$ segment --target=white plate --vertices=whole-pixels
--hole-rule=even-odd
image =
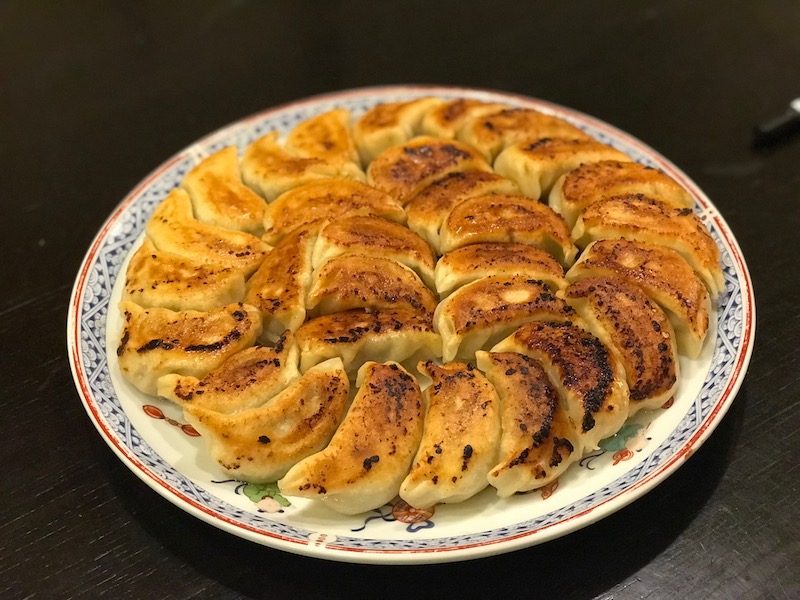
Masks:
[[[755,320],[753,290],[743,256],[728,226],[702,191],[669,161],[630,135],[586,115],[538,100],[496,92],[454,88],[406,86],[355,90],[311,98],[257,114],[211,134],[162,164],[126,197],[98,233],[82,265],[73,290],[68,319],[68,348],[74,379],[87,411],[103,438],[130,469],[157,492],[187,512],[230,533],[278,549],[332,560],[373,563],[423,563],[470,559],[526,547],[567,534],[619,510],[663,481],[701,445],[725,415],[744,377],[753,344]],[[704,351],[697,361],[681,360],[681,388],[671,408],[639,415],[599,451],[583,459],[558,480],[557,488],[500,500],[489,489],[462,504],[437,507],[435,514],[414,524],[409,513],[391,505],[364,516],[344,517],[304,500],[293,500],[288,507],[274,489],[226,481],[203,450],[201,440],[186,433],[180,410],[170,403],[141,394],[120,377],[115,352],[120,324],[117,306],[127,256],[138,244],[150,212],[200,159],[227,145],[244,146],[272,129],[286,134],[294,125],[318,113],[338,107],[349,108],[355,116],[379,102],[408,99],[425,95],[474,98],[532,108],[559,116],[645,164],[661,168],[687,188],[696,198],[696,210],[720,247],[726,285]]]

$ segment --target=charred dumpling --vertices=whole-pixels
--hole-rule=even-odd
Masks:
[[[366,362],[359,371],[357,381],[358,391],[343,422],[326,448],[296,464],[279,482],[282,493],[321,501],[334,510],[344,514],[356,514],[381,507],[396,496],[416,454],[422,435],[426,409],[419,386],[414,378],[401,366],[393,362],[382,363]]]

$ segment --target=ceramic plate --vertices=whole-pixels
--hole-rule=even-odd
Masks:
[[[729,407],[743,379],[752,349],[755,322],[752,286],[743,256],[728,226],[703,192],[669,161],[633,137],[594,118],[560,106],[525,97],[471,89],[406,86],[355,90],[312,98],[265,111],[217,131],[166,161],[131,191],[109,218],[90,247],[74,285],[68,320],[68,350],[76,384],[91,420],[112,449],[135,474],[168,500],[201,519],[231,533],[277,549],[332,560],[388,564],[455,561],[515,550],[559,537],[603,518],[643,495],[675,471],[713,431]],[[202,442],[174,404],[141,394],[120,377],[115,351],[121,324],[116,306],[120,298],[126,261],[130,250],[138,246],[148,216],[194,165],[210,154],[230,144],[241,149],[270,130],[285,134],[304,119],[337,107],[348,108],[355,117],[377,103],[426,96],[474,98],[532,108],[564,118],[601,141],[618,148],[639,162],[662,169],[693,193],[696,211],[720,247],[726,286],[717,308],[703,353],[695,360],[681,359],[681,387],[671,407],[635,416],[616,436],[603,442],[601,449],[584,457],[555,483],[534,492],[501,500],[489,489],[461,504],[437,507],[434,513],[414,511],[400,501],[364,515],[345,517],[304,500],[283,498],[274,485],[252,485],[226,479],[203,450]]]

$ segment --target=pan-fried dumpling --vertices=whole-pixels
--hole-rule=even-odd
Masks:
[[[427,508],[439,503],[457,503],[472,497],[488,485],[487,474],[497,462],[497,451],[500,435],[499,399],[494,389],[482,374],[471,366],[463,363],[452,363],[440,366],[429,361],[419,365],[418,369],[432,380],[432,385],[425,390],[428,407],[422,440],[410,472],[401,485],[399,497],[415,508]]]
[[[494,164],[495,172],[517,182],[523,194],[535,199],[545,196],[559,177],[583,164],[605,160],[627,161],[631,159],[622,152],[591,138],[548,138],[532,141],[525,141],[507,147],[497,158]]]
[[[461,172],[474,170],[490,172],[490,166],[473,148],[456,141],[426,136],[415,138],[404,144],[387,149],[373,160],[367,171],[367,183],[384,191],[403,204],[433,182],[453,172]]]
[[[618,432],[628,416],[628,392],[623,369],[603,343],[592,334],[571,322],[540,322],[527,323],[493,348],[492,352],[516,352],[538,360],[557,389],[568,411],[570,419],[579,434],[583,447],[589,450],[597,449],[599,441]]]
[[[346,179],[329,179],[324,181],[314,182],[298,187],[284,194],[267,207],[264,222],[265,234],[264,239],[275,243],[295,228],[319,220],[330,220],[347,215],[372,215],[379,216],[401,223],[405,221],[405,214],[401,205],[384,192],[360,182]]]
[[[295,126],[286,139],[285,146],[287,151],[296,156],[307,158],[321,158],[327,163],[342,166],[354,173],[354,168],[359,166],[359,156],[350,132],[350,114],[348,110],[339,108],[326,112],[306,120]]]
[[[526,108],[507,108],[491,114],[476,117],[465,124],[458,134],[458,139],[476,148],[491,162],[508,146],[521,142],[529,142],[549,137],[564,137],[576,139],[589,138],[580,129],[559,118]]]
[[[124,320],[120,341],[116,351],[121,372],[128,381],[145,394],[156,395],[158,378],[172,373],[201,377],[222,364],[228,357],[253,344],[261,329],[261,318],[256,309],[245,304],[230,304],[207,312],[195,311],[176,312],[163,308],[145,309],[130,301],[121,301],[120,307]]]
[[[442,99],[428,97],[409,101],[385,103],[377,105],[369,110],[354,123],[352,134],[362,160],[362,164],[366,166],[375,158],[385,150],[393,146],[405,143],[419,133],[421,120],[427,112],[442,104]]]
[[[331,161],[318,157],[295,156],[279,143],[277,132],[273,132],[253,142],[245,149],[241,162],[242,177],[245,184],[257,192],[269,202],[289,190],[309,182],[333,177],[348,178],[361,181],[365,179],[364,174],[356,163]]]
[[[494,353],[479,351],[476,355],[478,365],[497,392],[500,400],[502,432],[498,455],[499,462],[489,471],[488,482],[497,489],[498,496],[504,497],[542,487],[554,480],[582,455],[582,445],[565,409],[561,405],[555,388],[538,362],[524,355],[512,352]]]
[[[690,358],[695,358],[699,355],[708,330],[711,305],[707,289],[694,271],[678,253],[668,248],[651,244],[620,239],[608,239],[594,242],[585,249],[579,260],[566,274],[567,280],[573,282],[586,277],[603,276],[618,276],[643,288],[648,296],[665,310],[675,332],[679,350]]]
[[[199,222],[193,216],[191,201],[186,191],[178,188],[171,191],[156,209],[146,225],[147,234],[157,249],[186,257],[195,261],[226,267],[231,267],[248,275],[258,268],[270,248],[267,244],[251,234],[227,229]]]
[[[306,290],[311,285],[312,269],[312,255],[317,234],[323,223],[315,222],[297,228],[279,242],[264,261],[259,269],[247,282],[245,301],[259,310],[264,323],[264,329],[261,339],[267,342],[275,341],[286,329],[296,331],[306,318]]]
[[[562,215],[570,228],[574,226],[580,212],[594,202],[603,198],[632,193],[641,193],[658,199],[673,207],[682,208],[692,208],[694,203],[691,194],[663,171],[637,163],[627,161],[608,160],[585,164],[561,176],[554,185],[549,195],[548,204],[557,212]]]
[[[177,311],[186,310],[208,310],[221,305],[242,301],[245,291],[245,271],[212,264],[207,264],[175,254],[158,250],[149,239],[145,238],[141,246],[132,256],[126,271],[123,299],[132,301],[143,307],[161,307]]]
[[[436,181],[425,188],[409,201],[406,207],[409,228],[417,233],[435,249],[439,249],[440,243],[439,232],[444,221],[454,207],[461,202],[469,198],[489,194],[517,194],[519,189],[516,183],[493,173],[481,171],[469,171],[452,173]]]
[[[555,291],[566,286],[563,267],[549,254],[535,247],[522,244],[506,243],[477,243],[459,248],[441,257],[437,263],[435,271],[436,290],[441,298],[445,298],[456,289],[475,280],[493,275],[509,277],[519,275],[531,279],[541,280]]]
[[[193,405],[224,414],[231,414],[259,406],[279,393],[298,377],[299,350],[291,333],[287,331],[274,347],[256,345],[232,355],[203,378],[173,374],[162,377],[157,381],[158,395],[172,401],[181,406]]]
[[[450,139],[455,138],[458,132],[469,122],[477,118],[506,109],[505,105],[494,103],[489,103],[474,99],[460,98],[447,101],[427,112],[422,120],[420,129],[423,134]]]
[[[323,315],[355,308],[382,309],[396,309],[431,315],[436,307],[436,299],[434,295],[411,269],[393,260],[356,254],[345,254],[329,260],[314,273],[312,286],[307,295],[307,308],[312,315]]]
[[[367,362],[359,369],[357,382],[358,392],[343,422],[326,448],[295,465],[278,483],[282,494],[320,500],[337,512],[350,515],[381,507],[396,496],[408,472],[422,437],[425,409],[421,392],[415,379],[395,362],[383,363]]]
[[[379,362],[389,361],[408,362],[441,357],[441,337],[434,332],[430,315],[399,310],[376,310],[353,309],[348,311],[317,317],[306,322],[297,331],[296,338],[301,349],[301,372],[330,357],[341,357],[348,371],[368,360]]]
[[[543,281],[530,279],[523,276],[508,277],[490,276],[465,285],[439,304],[434,315],[434,326],[443,339],[443,360],[447,362],[457,358],[468,360],[473,358],[475,351],[493,345],[524,323],[535,320],[568,320],[575,317],[574,310],[554,293]]]
[[[555,256],[562,265],[571,265],[578,251],[570,240],[568,228],[562,218],[546,205],[522,196],[491,194],[468,199],[457,205],[445,220],[440,231],[440,250],[442,255],[469,244],[488,242],[521,243],[537,247]]]
[[[271,482],[280,479],[297,462],[321,450],[327,445],[346,414],[349,394],[349,381],[340,360],[332,359],[310,370],[279,394],[260,406],[232,414],[225,414],[190,404],[184,404],[184,416],[197,430],[208,445],[209,453],[225,473],[232,478],[253,482]]]
[[[356,215],[337,219],[325,226],[320,233],[314,251],[313,260],[314,268],[318,268],[329,259],[349,253],[392,259],[412,269],[422,280],[425,284],[432,288],[434,284],[435,255],[430,246],[415,233],[399,224],[380,217]]]
[[[604,199],[590,205],[580,215],[572,234],[577,244],[582,247],[595,240],[606,238],[624,238],[652,243],[670,248],[678,252],[687,261],[703,280],[713,297],[724,290],[725,284],[720,262],[720,250],[703,223],[689,208],[673,208],[657,200],[638,193]]]
[[[257,236],[263,234],[263,216],[266,205],[265,201],[242,182],[237,149],[233,147],[226,147],[203,160],[185,176],[181,184],[191,198],[195,216],[199,221],[226,228],[247,232]]]
[[[594,334],[608,347],[624,367],[630,396],[629,413],[632,417],[638,410],[659,408],[673,396],[677,387],[679,368],[675,337],[670,324],[663,312],[649,299],[642,288],[618,277],[594,277],[584,279],[570,285],[564,292],[564,297],[578,312]]]

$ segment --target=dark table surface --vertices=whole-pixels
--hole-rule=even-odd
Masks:
[[[798,457],[800,414],[800,276],[795,265],[800,228],[800,135],[766,147],[753,147],[753,125],[783,113],[800,91],[800,5],[796,2],[704,2],[674,0],[656,3],[400,2],[47,3],[0,2],[0,256],[2,361],[0,365],[0,598],[333,597],[800,598],[800,518]],[[730,411],[704,446],[657,489],[603,521],[551,543],[475,562],[395,567],[331,563],[280,552],[245,541],[203,523],[160,497],[129,471],[104,443],[85,413],[72,381],[66,351],[67,301],[81,261],[99,227],[124,196],[154,167],[201,136],[251,113],[298,98],[341,89],[393,83],[434,83],[497,89],[538,97],[586,112],[626,130],[669,157],[705,190],[732,228],[749,264],[757,300],[757,337],[749,372]]]

